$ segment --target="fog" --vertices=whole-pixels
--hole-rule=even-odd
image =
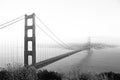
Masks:
[[[53,33],[65,43],[71,47],[75,49],[79,49],[82,45],[88,42],[88,37],[91,37],[91,42],[96,43],[103,43],[113,45],[120,45],[120,35],[119,37],[120,31],[119,32],[120,28],[119,29],[120,23],[120,1],[118,0],[43,0],[19,0],[21,1],[12,0],[6,1],[8,0],[2,0],[0,3],[1,7],[0,8],[1,12],[0,15],[0,24],[4,23],[22,15],[35,13],[50,29]],[[0,65],[4,67],[9,63],[22,63],[23,65],[24,45],[24,20],[21,21],[0,30],[0,60],[1,64]],[[36,44],[37,50],[36,48],[37,54],[37,61],[39,61],[55,56],[71,51],[71,50],[64,49],[63,46],[62,46],[57,43],[62,43],[57,39],[56,39],[54,35],[53,35],[45,28],[43,24],[41,24],[36,18],[36,24],[40,26],[42,29],[56,40],[59,42],[56,42],[53,40],[41,30],[37,27],[36,28]],[[69,62],[71,66],[76,64],[80,65],[81,68],[86,66],[92,63],[96,63],[94,60],[98,60],[91,57],[97,54],[95,57],[96,57],[100,56],[96,53],[103,53],[103,54],[107,53],[107,56],[113,55],[113,53],[116,53],[115,50],[112,51],[112,53],[108,51],[107,52],[105,51],[101,52],[101,50],[98,50],[97,52],[93,50],[93,54],[87,54],[87,52],[80,52],[80,54],[78,57],[77,53],[75,57],[65,59],[65,62],[69,64]],[[111,66],[113,66],[112,70],[117,69],[119,69],[115,67],[112,65],[117,65],[117,67],[119,67],[118,63],[119,59],[115,60],[116,64],[110,65]],[[69,59],[74,60],[76,61],[70,63]],[[60,64],[65,68],[61,60]],[[105,59],[102,61],[104,62],[107,60]],[[50,67],[51,69],[56,68],[52,66],[53,68]],[[100,57],[104,59],[104,56]],[[115,59],[118,56],[114,56]],[[99,68],[103,71],[104,69]],[[66,64],[66,68],[70,65],[67,66]],[[119,48],[117,51],[119,52]],[[93,60],[93,61],[89,62],[91,60]],[[59,62],[55,64],[57,65]],[[58,67],[56,67],[57,71]],[[119,54],[115,54],[118,55],[119,57]],[[104,64],[103,62],[101,65]],[[108,63],[110,59],[109,58]]]

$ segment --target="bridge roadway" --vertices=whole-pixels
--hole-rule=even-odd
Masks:
[[[59,60],[74,54],[87,49],[89,48],[83,48],[78,50],[77,50],[66,53],[55,57],[50,58],[46,60],[39,62],[34,65],[35,68],[38,69],[46,66]],[[31,65],[30,64],[30,66],[31,66]]]

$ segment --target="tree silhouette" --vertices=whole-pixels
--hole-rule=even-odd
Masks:
[[[0,71],[0,80],[12,80],[12,75],[10,74],[11,73],[5,70],[1,70],[3,71]]]
[[[43,70],[44,71],[39,70],[37,74],[38,78],[38,80],[61,80],[61,75],[59,73],[51,71]]]

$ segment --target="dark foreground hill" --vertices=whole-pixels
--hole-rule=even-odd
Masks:
[[[82,73],[78,71],[78,72],[66,74],[67,73],[62,74],[64,73],[53,72],[55,71],[42,70],[36,71],[36,69],[32,67],[30,68],[21,68],[17,69],[13,70],[15,69],[10,70],[6,69],[5,71],[5,69],[0,71],[0,80],[120,80],[120,73],[111,72],[107,72],[99,73],[100,74],[90,72],[86,73]]]

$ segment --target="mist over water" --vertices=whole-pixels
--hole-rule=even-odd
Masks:
[[[71,56],[56,62],[43,68],[43,69],[54,70],[60,72],[75,71],[76,69],[76,71],[80,70],[82,72],[87,72],[91,71],[94,72],[100,72],[109,71],[120,72],[120,67],[119,69],[120,65],[119,60],[120,55],[119,51],[120,53],[120,49],[119,47],[117,48],[110,48],[95,50],[94,48],[91,52],[91,53],[86,52],[88,51],[83,51],[75,54]]]
[[[120,47],[116,47],[114,48],[109,48],[95,49],[91,49],[91,50],[89,53],[87,50],[79,52],[66,58],[60,60],[47,66],[41,69],[55,70],[54,71],[62,72],[65,72],[75,70],[80,70],[82,72],[86,72],[90,71],[97,72],[109,71],[120,72],[120,67],[119,69],[120,65],[119,61],[120,59]],[[14,47],[14,50],[12,46],[12,48],[13,52],[15,50],[17,51],[14,53],[10,52],[12,51],[10,50],[5,51],[5,49],[0,51],[3,51],[4,53],[1,52],[0,61],[2,62],[0,63],[1,67],[6,67],[5,65],[8,63],[22,63],[23,65],[23,57],[24,53],[23,52],[24,48],[20,46],[18,50],[18,48]],[[63,54],[68,53],[66,52],[71,52],[71,50],[62,49],[58,47],[51,47],[53,48],[48,47],[46,48],[37,48],[37,62],[50,58]],[[20,50],[19,51],[20,47],[22,49]],[[78,47],[80,47],[79,45]]]
[[[81,63],[75,64],[75,66],[73,68],[73,69],[76,68],[74,69],[79,70],[83,72],[87,71],[91,70],[90,69],[89,65],[93,54],[91,50],[91,52],[86,51],[85,55],[86,53],[86,55],[83,59],[79,61]]]

